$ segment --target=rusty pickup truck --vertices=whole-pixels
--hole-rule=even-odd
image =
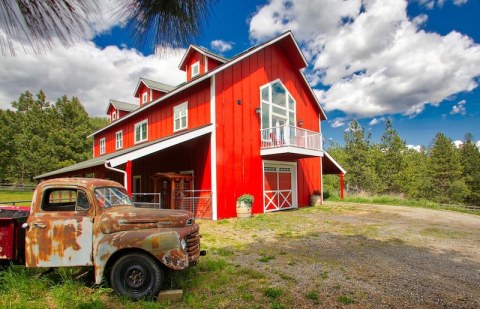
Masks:
[[[8,206],[0,207],[0,264],[23,264],[27,267],[54,267],[89,266],[93,271],[95,284],[99,284],[105,279],[117,293],[136,299],[146,297],[156,296],[160,290],[167,270],[182,270],[196,264],[199,256],[206,253],[200,250],[199,226],[195,222],[192,213],[188,211],[135,208],[124,187],[114,181],[86,178],[62,178],[41,182],[34,191],[32,202],[30,208]]]

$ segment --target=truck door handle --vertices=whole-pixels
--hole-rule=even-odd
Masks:
[[[41,223],[34,223],[34,226],[37,228],[43,229],[46,228],[46,225]]]

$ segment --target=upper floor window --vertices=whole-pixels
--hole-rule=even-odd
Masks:
[[[147,119],[143,121],[136,124],[135,125],[135,143],[140,143],[138,142],[146,141],[148,138],[148,121]]]
[[[148,93],[146,90],[142,95],[142,104],[145,104],[147,102],[148,98]]]
[[[181,129],[186,129],[188,125],[188,102],[185,102],[174,107],[174,131],[183,130]]]
[[[123,148],[123,130],[116,132],[116,148],[117,150]]]
[[[112,116],[112,121],[113,121],[117,119],[117,115],[116,111],[113,111]]]
[[[106,146],[106,138],[102,138],[101,140],[100,138],[100,155],[101,155],[105,154]]]
[[[296,103],[292,96],[280,80],[276,80],[260,88],[261,104],[261,125],[262,129],[284,127],[288,125],[291,128],[295,126],[296,114]]]
[[[191,68],[191,74],[192,78],[200,74],[200,62],[198,61],[194,63]]]

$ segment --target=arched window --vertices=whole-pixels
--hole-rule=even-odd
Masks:
[[[260,87],[261,105],[261,129],[271,129],[280,132],[288,132],[287,127],[294,128],[296,121],[296,102],[281,81],[278,79],[270,83]],[[261,138],[266,139],[270,138],[270,131],[263,131],[265,135]]]

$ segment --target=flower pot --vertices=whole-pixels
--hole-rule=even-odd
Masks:
[[[310,198],[310,205],[313,206],[321,206],[321,195],[311,195]]]
[[[251,213],[252,205],[244,202],[239,202],[241,203],[237,203],[236,207],[237,217],[240,218],[250,218],[252,214]]]

